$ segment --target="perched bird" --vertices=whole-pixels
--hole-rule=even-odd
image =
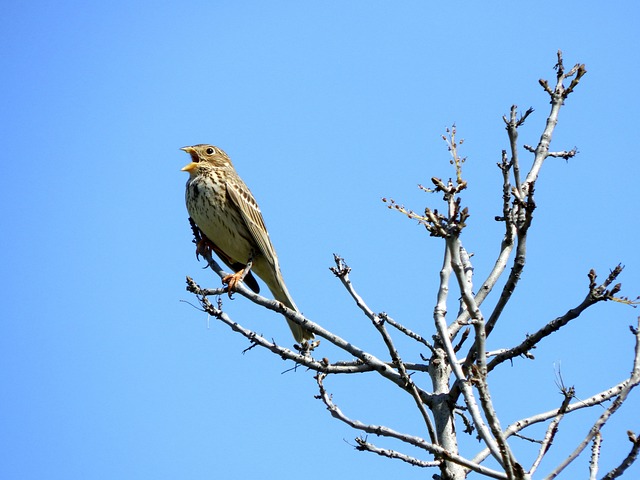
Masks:
[[[189,215],[209,241],[211,247],[226,265],[233,269],[234,274],[224,279],[229,285],[230,293],[242,276],[248,287],[257,292],[259,288],[251,273],[243,271],[248,262],[252,262],[252,269],[265,283],[276,299],[292,310],[298,310],[286,287],[281,273],[277,256],[266,229],[261,212],[251,192],[238,175],[230,159],[224,151],[214,145],[201,144],[181,148],[190,155],[192,162],[181,169],[190,175],[186,185],[186,204]],[[313,333],[287,319],[290,328],[296,341],[301,342],[314,338]]]

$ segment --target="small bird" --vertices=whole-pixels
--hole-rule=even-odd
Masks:
[[[236,273],[222,280],[229,285],[229,293],[243,277],[247,286],[257,293],[260,288],[251,273],[244,270],[248,262],[252,261],[252,269],[265,283],[276,299],[292,310],[298,310],[286,287],[281,273],[277,256],[268,234],[261,212],[250,190],[238,175],[228,155],[222,149],[206,143],[180,148],[191,156],[191,162],[182,169],[190,174],[186,187],[186,204],[189,215],[209,241],[211,247],[226,265]],[[314,338],[313,333],[287,319],[290,328],[296,341],[301,343]]]

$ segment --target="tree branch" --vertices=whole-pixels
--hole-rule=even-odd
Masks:
[[[590,473],[589,480],[596,480],[598,469],[600,454],[600,450],[602,438],[600,432],[597,432],[593,440],[591,457],[589,465],[589,469]]]
[[[502,432],[499,420],[492,402],[487,381],[486,354],[484,320],[481,312],[474,299],[469,283],[466,278],[463,261],[460,254],[464,250],[458,237],[452,237],[447,242],[451,251],[451,264],[459,285],[463,302],[470,313],[475,332],[475,350],[478,354],[477,368],[474,369],[473,381],[479,393],[480,402],[492,433],[497,443],[508,478],[514,478],[514,468],[517,462]]]
[[[359,360],[350,362],[340,361],[333,364],[329,363],[328,359],[317,360],[311,357],[310,352],[304,349],[301,353],[297,353],[287,348],[267,340],[256,332],[246,328],[236,322],[219,308],[214,306],[207,297],[212,292],[217,295],[226,291],[226,289],[201,289],[193,279],[187,276],[187,290],[196,295],[204,311],[227,325],[233,330],[242,335],[254,344],[267,349],[284,359],[293,361],[315,371],[333,374],[340,374],[361,373],[377,371],[381,365],[376,365]],[[424,365],[412,363],[404,364],[406,370],[427,371],[428,367]],[[388,370],[393,371],[393,363],[383,363]],[[419,391],[421,395],[430,395],[425,392]],[[266,302],[273,302],[265,298]]]
[[[551,321],[532,335],[528,335],[526,339],[519,345],[493,358],[487,367],[489,371],[493,370],[496,366],[519,355],[524,355],[537,345],[541,340],[566,325],[571,321],[579,317],[582,312],[596,303],[608,300],[613,298],[615,292],[620,289],[615,287],[609,290],[606,289],[622,271],[622,266],[618,265],[601,285],[596,287],[594,281],[596,272],[590,271],[589,276],[591,280],[589,292],[581,304],[565,313],[564,315]]]
[[[434,317],[437,330],[449,364],[457,379],[466,404],[475,426],[482,439],[498,462],[502,463],[502,455],[496,443],[490,434],[483,420],[473,393],[458,361],[448,333],[445,317],[446,311],[446,292],[448,292],[448,281],[450,274],[452,262],[452,254],[453,250],[458,248],[458,243],[451,238],[446,240],[446,246],[444,262],[441,272],[441,280],[437,304],[434,313]]]
[[[540,83],[551,98],[551,110],[547,119],[547,123],[536,148],[534,161],[531,169],[523,185],[523,193],[527,193],[527,191],[535,182],[545,159],[549,156],[548,153],[553,132],[558,121],[558,116],[560,109],[568,95],[573,92],[579,81],[586,72],[585,65],[576,65],[568,73],[564,74],[564,69],[561,51],[558,51],[557,76],[557,82],[553,91],[549,87],[548,82],[540,79]],[[563,84],[566,79],[574,76],[577,75],[568,88],[565,88]]]
[[[414,332],[403,325],[397,322],[386,313],[382,312],[377,316],[381,319],[409,337],[426,346],[429,350],[433,352],[434,348],[432,344],[425,339],[420,335]]]
[[[620,465],[609,472],[601,479],[603,480],[611,480],[620,477],[628,467],[632,465],[636,460],[640,451],[640,437],[636,436],[632,431],[628,431],[627,434],[632,444],[631,450],[627,456],[623,460]]]
[[[244,284],[239,283],[236,288],[236,292],[257,304],[279,313],[296,323],[311,331],[318,336],[324,338],[337,347],[351,354],[367,365],[371,366],[373,370],[404,389],[404,380],[398,372],[380,359],[318,325],[299,313],[286,307],[280,302],[263,297],[251,291]],[[209,251],[201,253],[211,268],[222,278],[227,275],[213,259]],[[432,396],[423,390],[419,390],[420,398],[428,405],[432,405]],[[214,316],[224,321],[223,317]],[[249,335],[254,332],[247,331]],[[233,329],[241,334],[239,330]]]
[[[574,411],[599,405],[620,394],[628,383],[627,379],[604,391],[598,393],[586,399],[583,399],[570,404],[567,408],[565,413],[570,413]],[[528,427],[548,420],[556,416],[558,411],[557,408],[546,412],[540,413],[517,421],[508,426],[504,432],[506,438],[516,434]],[[478,463],[484,460],[490,453],[489,449],[485,448],[474,457],[473,461]]]
[[[549,425],[543,440],[537,457],[531,467],[528,473],[532,476],[537,469],[545,454],[549,451],[558,430],[558,425],[565,415],[569,406],[571,400],[575,395],[575,389],[571,387],[568,389],[563,389],[563,401],[555,417]]]
[[[332,268],[333,273],[340,279],[344,286],[360,308],[371,321],[380,334],[389,352],[393,364],[397,369],[404,383],[403,389],[411,394],[422,417],[426,426],[432,443],[437,443],[437,437],[430,418],[426,410],[418,388],[407,373],[404,363],[393,343],[392,339],[384,325],[384,320],[379,317],[369,308],[362,298],[355,290],[349,276],[350,269],[346,264],[343,259],[334,254],[334,258],[336,263],[336,267]]]
[[[390,449],[382,449],[370,443],[364,438],[359,437],[355,439],[358,445],[356,449],[360,451],[366,451],[380,455],[388,458],[401,460],[414,466],[423,467],[421,468],[435,467],[440,465],[442,461],[424,461]]]
[[[506,475],[502,473],[472,462],[461,456],[451,453],[439,446],[430,443],[419,437],[401,433],[384,426],[372,425],[368,425],[348,417],[335,405],[323,385],[323,381],[326,376],[325,374],[318,374],[316,377],[320,393],[316,398],[322,400],[332,416],[353,428],[368,433],[393,438],[414,446],[432,454],[437,458],[454,462],[467,468],[492,478],[501,479],[507,479]]]
[[[638,317],[637,326],[634,331],[636,341],[634,363],[630,378],[626,383],[622,390],[609,407],[600,416],[591,428],[589,432],[583,440],[565,461],[564,461],[546,477],[546,480],[551,480],[559,475],[584,449],[600,431],[609,419],[622,405],[630,393],[640,382],[640,317]]]

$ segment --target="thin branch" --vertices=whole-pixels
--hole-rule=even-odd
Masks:
[[[441,447],[430,443],[419,437],[402,433],[384,426],[372,425],[368,425],[348,417],[334,404],[332,398],[326,391],[323,384],[324,374],[318,374],[316,377],[320,393],[316,398],[322,400],[332,416],[353,428],[368,433],[396,439],[426,451],[432,454],[439,459],[451,461],[469,469],[490,477],[498,479],[507,479],[505,474],[485,467],[481,465],[474,463],[463,457],[449,452]]]
[[[557,92],[551,90],[546,82],[540,81],[552,98],[552,108],[547,119],[547,124],[540,138],[533,164],[525,181],[521,184],[517,144],[517,129],[532,111],[528,110],[519,122],[517,118],[517,112],[516,105],[512,106],[509,120],[504,117],[507,128],[511,150],[511,160],[507,162],[506,151],[503,155],[503,160],[500,166],[503,172],[505,188],[509,183],[507,173],[510,167],[513,171],[516,184],[512,191],[515,197],[515,203],[518,218],[516,222],[518,237],[518,244],[512,270],[492,314],[487,321],[485,327],[487,335],[490,334],[515,289],[525,264],[526,252],[526,234],[531,222],[531,214],[535,206],[533,199],[534,185],[544,161],[549,155],[549,147],[552,135],[556,125],[559,112],[565,98],[562,83],[565,77],[564,73],[558,77]],[[503,261],[506,267],[506,259],[511,252],[512,242],[511,216],[514,212],[507,204],[508,200],[504,199],[503,218],[506,224],[507,234],[503,240],[499,260]],[[558,59],[559,71],[563,71],[561,52],[558,52]],[[474,352],[469,352],[467,359],[472,361]],[[496,267],[503,267],[503,263],[496,262]],[[479,293],[483,293],[483,288]]]
[[[570,413],[574,411],[599,405],[620,394],[627,385],[629,380],[627,379],[608,389],[598,393],[586,399],[583,399],[570,404],[567,408],[565,413]],[[516,421],[508,426],[504,432],[505,437],[509,437],[516,434],[528,427],[548,420],[555,417],[558,411],[557,408],[546,412],[541,413],[522,419]],[[485,448],[472,459],[476,462],[481,462],[491,453],[488,448]]]
[[[572,386],[568,389],[563,389],[562,393],[564,397],[561,405],[555,417],[549,425],[544,438],[541,444],[538,455],[531,467],[528,473],[532,476],[537,469],[545,454],[549,451],[558,430],[558,426],[560,422],[564,417],[566,413],[572,398],[574,398],[575,390]]]
[[[463,301],[470,314],[476,335],[475,348],[478,356],[477,367],[473,378],[475,386],[478,390],[480,402],[493,436],[496,440],[508,478],[514,478],[514,467],[517,462],[502,432],[499,420],[494,408],[486,380],[487,373],[486,362],[486,348],[485,343],[486,337],[484,327],[484,319],[480,310],[475,301],[467,279],[461,254],[464,250],[457,236],[447,240],[451,253],[451,265],[457,279]]]
[[[485,355],[488,358],[494,357],[509,351],[511,349],[500,349],[492,351],[487,351]],[[465,364],[466,362],[466,358],[461,358],[463,359],[459,359],[459,363],[461,364]],[[529,358],[533,358],[531,355]],[[457,347],[456,350],[457,352]]]
[[[454,351],[456,354],[458,353],[469,336],[470,330],[471,329],[467,328],[462,332],[462,334],[459,339],[457,344],[454,347]]]
[[[377,315],[368,306],[359,294],[355,290],[351,282],[349,275],[351,269],[340,256],[334,254],[334,260],[336,264],[336,267],[330,267],[331,271],[338,277],[347,291],[354,300],[356,304],[371,321],[375,321]]]
[[[548,152],[548,157],[561,158],[568,160],[578,154],[577,147],[575,147],[572,150],[566,151]]]
[[[371,321],[381,335],[390,355],[393,364],[397,369],[404,384],[400,386],[411,394],[422,416],[426,426],[432,443],[437,443],[437,437],[428,413],[425,408],[419,389],[408,374],[401,358],[393,343],[392,339],[384,325],[384,320],[380,319],[368,306],[362,298],[356,291],[349,277],[350,268],[346,264],[342,258],[335,255],[336,267],[331,269],[341,281],[348,292],[360,308]]]
[[[590,280],[590,291],[580,305],[568,311],[562,316],[551,321],[532,335],[528,335],[526,339],[519,345],[495,357],[487,366],[489,372],[496,366],[519,355],[525,355],[533,348],[544,338],[568,324],[572,320],[578,318],[586,309],[599,302],[612,299],[619,288],[606,289],[622,271],[622,266],[618,265],[600,286],[595,287],[595,272],[590,271],[589,276]]]
[[[509,169],[513,169],[517,185],[519,181],[516,139],[518,125],[516,107],[513,106],[507,128],[512,149],[512,159],[508,162],[504,151],[502,163],[498,165],[503,173],[503,216],[501,220],[505,221],[506,233],[501,245],[501,251],[492,272],[481,288],[477,297],[481,302],[493,286],[506,267],[508,259],[514,247],[513,242],[514,237],[517,238],[516,251],[511,271],[492,313],[486,322],[485,326],[486,336],[490,335],[503,310],[511,298],[523,271],[526,259],[526,244],[528,228],[530,227],[535,204],[533,200],[533,185],[528,191],[526,198],[523,196],[522,187],[515,186],[509,192]],[[466,356],[465,370],[469,367],[476,354],[475,346],[472,346]],[[509,202],[510,198],[510,193],[514,195],[515,199],[512,207]],[[532,113],[529,109],[523,119]],[[457,385],[454,385],[453,391],[457,394]],[[463,316],[460,321],[469,317]]]
[[[584,439],[568,457],[546,477],[546,480],[551,480],[559,475],[584,449],[600,431],[609,419],[622,405],[627,398],[629,394],[640,382],[640,316],[634,332],[636,341],[634,363],[631,375],[628,381],[620,393],[606,410],[600,416],[593,425]]]
[[[565,414],[578,410],[595,406],[616,397],[616,402],[624,392],[629,390],[632,383],[631,377],[608,389],[598,393],[588,398],[571,403],[566,409]],[[517,421],[508,426],[504,433],[506,438],[519,432],[530,426],[550,419],[556,416],[558,412],[557,408],[549,411],[537,414]],[[487,448],[485,448],[475,456],[472,461],[478,463],[482,462],[492,452]],[[638,342],[636,342],[636,348],[633,372],[640,372],[640,352],[638,346]],[[632,331],[637,338],[639,329],[632,328]],[[638,321],[640,325],[640,317]]]
[[[349,353],[371,367],[383,377],[404,388],[404,381],[401,376],[394,368],[390,368],[387,363],[327,330],[296,311],[289,309],[280,302],[263,297],[249,290],[242,282],[236,286],[236,292],[257,304],[277,312],[320,337],[324,338],[337,347]],[[228,275],[213,259],[210,252],[206,251],[201,253],[211,268],[222,278]],[[423,402],[428,405],[432,405],[432,397],[429,393],[419,389],[419,393]]]
[[[414,332],[403,325],[391,318],[386,312],[382,312],[378,314],[379,318],[383,320],[387,323],[406,335],[411,338],[424,345],[432,352],[434,351],[434,346],[420,335]]]
[[[500,247],[500,252],[490,273],[485,281],[480,288],[475,298],[477,304],[481,305],[483,301],[490,292],[506,268],[508,259],[515,245],[514,241],[517,231],[514,221],[513,214],[513,209],[511,206],[511,184],[509,178],[509,172],[514,162],[508,161],[506,151],[502,151],[502,162],[498,164],[503,176],[503,216],[495,219],[505,222],[505,234]],[[468,314],[462,316],[455,321],[460,323],[468,318]]]
[[[479,394],[480,403],[482,407],[493,435],[497,442],[503,462],[505,470],[509,479],[514,478],[514,470],[522,470],[515,458],[503,434],[498,417],[493,406],[486,378],[483,379],[479,373],[473,377],[474,383]]]
[[[515,183],[515,187],[518,192],[522,193],[521,187],[521,181],[517,142],[518,134],[517,129],[521,123],[518,122],[517,115],[517,105],[512,105],[510,112],[510,117],[508,121],[505,115],[503,118],[506,124],[506,128],[510,142],[511,158],[510,164],[512,165],[513,169]],[[528,112],[525,117],[529,115],[532,112]]]
[[[279,346],[272,342],[270,342],[263,337],[233,321],[227,314],[212,304],[207,297],[203,295],[198,285],[189,277],[187,276],[188,290],[197,295],[201,305],[206,313],[218,319],[227,325],[233,330],[243,335],[254,344],[261,346],[277,354],[284,359],[292,360],[297,363],[306,366],[315,370],[323,371],[328,367],[324,363],[314,360],[307,354],[302,354],[296,353],[289,349]]]
[[[353,360],[351,361],[336,361],[331,363],[330,365],[336,367],[347,367],[355,370],[346,372],[344,373],[365,373],[375,371],[370,365],[363,364],[361,360]],[[429,366],[421,363],[405,362],[403,363],[407,371],[429,372]],[[387,362],[388,367],[393,367],[392,362]],[[328,373],[343,373],[336,370],[336,372],[325,372]]]
[[[477,430],[483,440],[497,461],[502,464],[503,459],[500,450],[488,430],[483,420],[472,390],[468,382],[456,357],[455,351],[448,334],[445,317],[446,311],[446,298],[448,290],[448,284],[452,262],[452,253],[455,248],[459,252],[458,244],[450,237],[447,242],[443,267],[441,271],[441,282],[438,295],[438,301],[434,313],[434,317],[440,340],[442,344],[450,365],[456,377],[470,414]]]
[[[601,443],[602,439],[601,432],[597,432],[593,440],[591,455],[589,466],[589,471],[590,473],[589,480],[596,480],[599,464],[600,453]]]
[[[578,84],[580,80],[586,73],[586,68],[584,64],[579,64],[581,65],[576,65],[572,71],[576,73],[576,77],[572,81],[569,87],[565,90],[564,94],[564,98],[567,98],[568,95],[573,92],[574,89]],[[572,75],[567,74],[566,78]]]
[[[394,365],[396,366],[401,376],[405,382],[405,390],[409,392],[414,400],[416,405],[422,416],[428,431],[431,443],[438,444],[437,437],[430,417],[421,399],[418,388],[411,378],[408,374],[403,361],[393,343],[392,339],[384,325],[384,321],[380,319],[376,315],[376,319],[372,322],[381,335],[386,346],[389,352]]]
[[[217,290],[201,289],[194,280],[187,276],[188,290],[196,295],[204,311],[227,325],[233,330],[239,333],[256,345],[267,349],[284,359],[293,361],[315,371],[334,374],[342,374],[361,373],[377,371],[379,366],[365,363],[361,360],[345,362],[341,361],[331,364],[327,359],[317,360],[310,357],[310,352],[305,351],[302,355],[268,340],[254,331],[246,328],[236,322],[227,314],[212,304],[207,297],[211,291],[221,293]],[[421,364],[405,363],[405,369],[411,371],[428,371],[428,367]],[[383,363],[389,370],[393,371],[394,365],[390,362]],[[223,288],[222,293],[226,292]]]
[[[577,85],[579,81],[586,72],[585,65],[575,65],[572,70],[565,74],[562,59],[562,53],[558,50],[557,79],[557,84],[552,91],[547,82],[540,79],[540,83],[551,98],[551,110],[547,119],[547,123],[536,148],[534,161],[530,171],[523,185],[524,194],[535,183],[543,163],[548,156],[549,148],[553,133],[558,121],[558,115],[564,101]],[[565,88],[563,84],[564,80],[573,76],[577,75],[568,88]]]
[[[526,260],[527,234],[531,223],[533,210],[535,209],[535,204],[533,201],[533,191],[531,190],[526,202],[517,202],[518,219],[514,226],[516,233],[516,250],[511,271],[503,288],[500,297],[486,323],[487,334],[489,336],[516,288],[525,266]]]
[[[566,151],[560,151],[550,152],[552,151],[547,152],[547,157],[562,158],[568,160],[574,157],[578,152],[576,146],[572,150]],[[536,153],[536,149],[533,147],[525,144],[523,147],[526,150],[532,153]]]
[[[640,451],[640,437],[636,436],[631,430],[627,432],[628,437],[632,444],[631,450],[627,456],[623,459],[620,465],[615,468],[606,474],[601,480],[611,480],[619,477],[624,473],[627,468],[633,464],[636,460]]]
[[[465,289],[474,305],[478,308],[473,293],[473,276],[474,268],[471,262],[469,254],[463,246],[458,237],[459,247],[459,251],[456,258],[454,256],[454,261],[459,260],[460,271],[455,273],[459,280],[465,282]],[[460,309],[459,314],[464,311],[468,311],[468,305],[469,301],[461,297],[460,302]]]
[[[414,457],[389,449],[380,448],[370,443],[365,438],[356,438],[355,440],[358,445],[356,449],[360,451],[366,451],[377,454],[381,456],[393,459],[398,459],[410,464],[410,465],[425,468],[440,466],[441,461],[428,461],[420,460]]]

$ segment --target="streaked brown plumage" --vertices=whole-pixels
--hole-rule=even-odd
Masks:
[[[191,155],[192,162],[182,169],[190,174],[186,187],[186,204],[189,215],[212,244],[212,248],[225,263],[236,272],[243,269],[251,257],[253,270],[265,283],[276,299],[293,310],[298,310],[285,285],[279,266],[278,259],[265,226],[261,212],[251,192],[238,175],[230,159],[224,151],[212,145],[201,144],[181,148]],[[300,342],[313,338],[313,334],[287,319],[295,339]],[[256,292],[259,288],[250,272],[245,278],[245,283]],[[230,279],[230,289],[234,288],[234,279]],[[240,276],[234,276],[236,281]]]

